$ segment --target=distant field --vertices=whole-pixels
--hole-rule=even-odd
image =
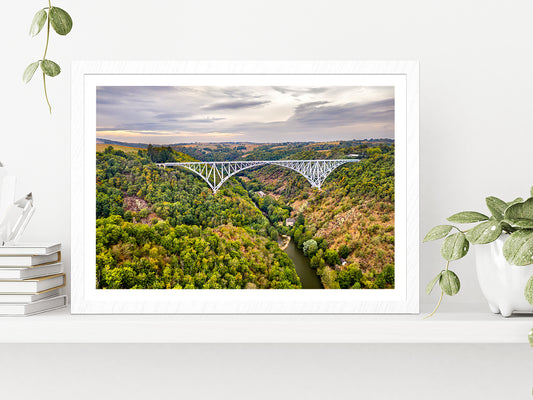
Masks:
[[[219,148],[234,148],[240,146],[245,146],[246,150],[244,151],[251,151],[255,149],[260,146],[264,145],[264,143],[249,143],[245,142],[241,143],[240,142],[236,143],[192,143],[176,145],[172,145],[172,147],[176,147],[197,148],[215,150]]]
[[[127,153],[136,152],[138,151],[136,150],[142,150],[139,148],[126,146],[118,145],[113,145],[101,143],[97,143],[96,146],[96,150],[97,152],[101,152],[105,150],[105,148],[109,147],[110,146],[114,148],[116,150],[121,150]]]

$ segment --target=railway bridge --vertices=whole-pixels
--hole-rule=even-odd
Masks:
[[[338,167],[345,164],[358,162],[358,159],[329,159],[324,160],[269,160],[247,161],[228,161],[206,162],[181,162],[159,163],[157,165],[164,168],[169,167],[183,167],[195,173],[205,180],[215,194],[226,181],[231,177],[247,169],[268,165],[274,165],[287,168],[297,172],[304,176],[311,185],[313,187],[320,189],[326,178]]]

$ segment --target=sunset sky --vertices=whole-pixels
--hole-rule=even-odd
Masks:
[[[325,87],[213,86],[102,86],[97,88],[97,137],[111,140],[160,144],[203,142],[254,142],[325,141],[373,138],[394,138],[394,87]]]

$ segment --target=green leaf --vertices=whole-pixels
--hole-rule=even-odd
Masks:
[[[487,221],[483,222],[477,225],[466,233],[465,235],[467,239],[470,243],[477,244],[484,244],[492,242],[498,238],[501,235],[502,229],[500,222],[493,218],[491,218]]]
[[[469,243],[462,231],[454,234],[447,237],[444,241],[441,247],[441,254],[446,261],[451,261],[459,259],[465,256],[468,252],[469,247]]]
[[[430,281],[426,287],[425,291],[427,295],[431,295],[430,294],[436,284],[440,279],[443,272],[442,270],[441,272]]]
[[[520,220],[524,219],[533,221],[533,198],[529,198],[524,202],[515,203],[507,208],[504,214],[505,220]]]
[[[59,65],[54,62],[50,60],[44,59],[46,60],[42,60],[41,64],[41,68],[43,72],[47,75],[51,77],[54,77],[58,75],[61,71]]]
[[[523,202],[517,202],[509,206],[506,210],[504,214],[504,221],[514,227],[522,229],[533,229],[533,198],[530,198]]]
[[[73,24],[72,20],[69,14],[64,10],[58,7],[52,7],[50,10],[50,21],[53,28],[58,34],[62,35],[66,35],[71,31]]]
[[[35,72],[39,65],[40,61],[35,61],[37,62],[32,63],[26,67],[26,68],[23,74],[23,81],[26,83],[28,83],[32,78]]]
[[[447,270],[442,273],[439,281],[439,285],[446,295],[452,296],[458,293],[460,289],[460,281],[458,277],[452,270]]]
[[[513,227],[504,220],[500,223],[503,230],[508,233],[511,233],[517,230],[517,229]]]
[[[47,14],[45,10],[41,9],[35,14],[30,27],[29,35],[32,37],[36,36],[42,29],[47,19]]]
[[[528,302],[533,305],[533,274],[529,279],[525,287],[524,294],[525,297]],[[530,339],[531,341],[531,337],[530,335]],[[532,344],[533,346],[533,341]]]
[[[506,202],[500,199],[493,196],[491,196],[486,198],[486,204],[492,215],[497,221],[501,221],[504,217],[504,213],[508,205]]]
[[[448,221],[456,223],[472,223],[476,222],[485,221],[489,219],[489,217],[485,215],[478,212],[472,211],[463,211],[465,212],[460,212],[453,215],[448,218]]]
[[[529,219],[504,219],[501,223],[506,223],[511,226],[515,228],[524,229],[533,229],[533,220]]]
[[[423,242],[425,242],[440,239],[448,235],[448,234],[453,227],[454,226],[448,225],[438,225],[431,229],[425,237],[424,236]]]
[[[514,200],[508,203],[508,207],[509,206],[519,203],[522,203],[524,201],[523,198],[519,197]]]
[[[533,329],[531,329],[528,334],[528,339],[531,346],[532,348],[533,346]]]
[[[520,266],[528,265],[533,263],[533,230],[518,230],[520,231],[513,232],[505,242],[503,246],[503,254],[509,263]]]

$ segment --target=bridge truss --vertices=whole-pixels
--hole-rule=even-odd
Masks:
[[[344,164],[358,162],[358,159],[337,159],[333,160],[272,160],[250,161],[230,161],[208,162],[182,162],[158,163],[157,165],[164,168],[169,167],[183,167],[195,173],[205,180],[215,194],[225,182],[231,177],[247,169],[267,165],[276,165],[282,167],[288,168],[299,173],[305,177],[312,186],[320,189],[324,181],[335,169]]]

